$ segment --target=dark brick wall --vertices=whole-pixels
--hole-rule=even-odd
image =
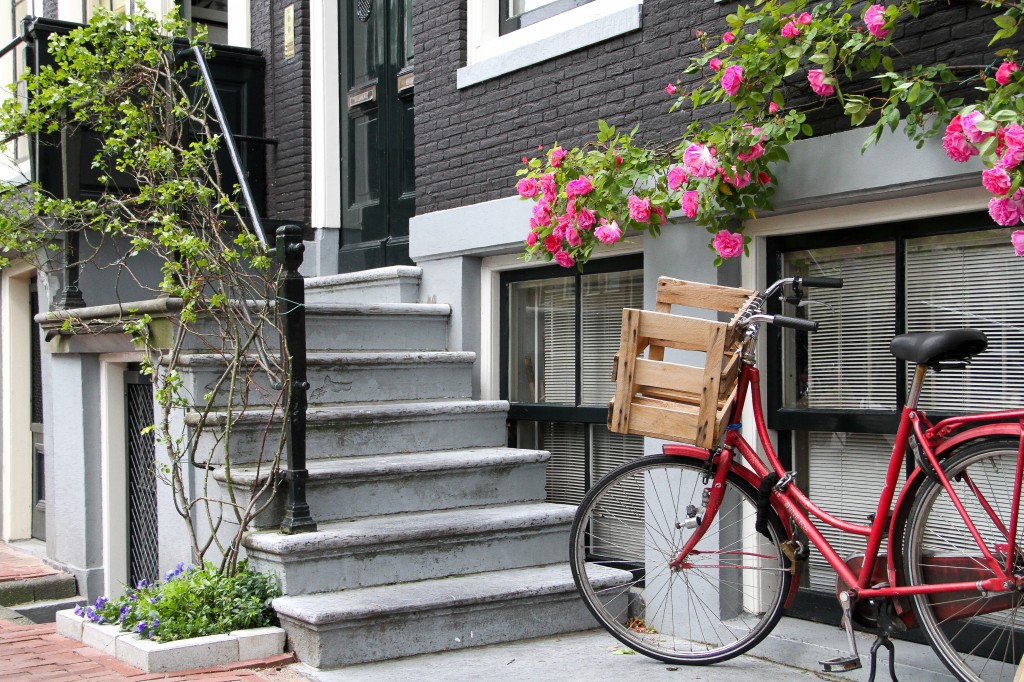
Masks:
[[[289,2],[282,0],[252,0],[251,46],[262,51],[266,60],[266,137],[277,138],[278,144],[267,149],[268,168],[267,215],[270,219],[296,221],[309,225],[311,212],[311,100],[309,22],[309,1],[295,1],[295,56],[285,60],[283,31],[284,11]]]
[[[672,140],[692,119],[688,110],[668,115],[669,99],[663,89],[666,83],[674,81],[700,46],[694,35],[696,28],[717,36],[725,29],[724,16],[735,9],[735,5],[673,0],[644,0],[641,30],[460,90],[456,89],[456,70],[465,63],[465,2],[449,0],[414,0],[414,31],[416,58],[416,149],[417,213],[421,214],[511,195],[521,157],[536,152],[538,143],[549,146],[555,141],[571,147],[593,137],[599,117],[625,129],[640,124],[639,140]],[[908,24],[900,41],[904,54],[913,60],[977,63],[995,29],[987,12],[973,5],[938,3],[922,9],[923,18]],[[813,119],[818,135],[842,127],[841,113],[833,109],[816,112]],[[703,121],[722,115],[724,108],[701,110]],[[798,99],[802,81],[789,99]]]

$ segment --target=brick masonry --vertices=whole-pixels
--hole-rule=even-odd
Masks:
[[[278,145],[267,148],[268,218],[309,224],[311,205],[311,85],[310,81],[309,0],[251,0],[252,18],[251,31],[252,47],[262,50],[266,61],[265,84],[266,88],[265,125],[267,136],[278,140]],[[284,55],[284,12],[289,3],[295,6],[295,56],[287,59]]]
[[[724,17],[736,4],[680,3],[676,0],[644,0],[641,30],[460,90],[456,89],[456,70],[465,63],[466,3],[447,0],[414,0],[414,29],[416,64],[416,149],[417,214],[422,214],[511,195],[521,157],[535,153],[539,144],[576,145],[593,137],[599,117],[618,127],[640,126],[639,141],[666,141],[679,134],[692,119],[689,110],[668,115],[669,99],[662,89],[666,83],[674,81],[700,46],[693,35],[696,28],[717,36],[725,30]],[[986,11],[969,3],[936,3],[922,8],[922,18],[901,29],[900,48],[909,58],[919,62],[979,63],[995,27]],[[841,113],[835,107],[817,113],[810,119],[819,135],[843,128]],[[724,112],[721,106],[700,113],[705,121]],[[803,78],[794,78],[793,99],[804,88]]]

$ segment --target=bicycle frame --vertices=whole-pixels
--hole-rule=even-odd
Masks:
[[[677,570],[685,570],[687,557],[710,527],[724,496],[726,474],[732,470],[756,487],[761,480],[773,473],[781,478],[771,492],[771,504],[788,530],[790,520],[798,526],[836,572],[854,598],[887,598],[966,591],[1006,592],[1020,588],[1024,581],[1013,576],[1012,571],[1024,473],[1024,409],[954,417],[932,425],[919,410],[904,407],[883,486],[872,523],[864,525],[843,520],[818,507],[788,476],[771,443],[760,398],[760,374],[753,361],[745,359],[742,365],[739,388],[731,419],[733,426],[726,433],[720,451],[713,452],[692,446],[665,445],[664,454],[704,459],[714,479],[704,518],[670,566]],[[888,587],[872,587],[872,581],[887,523],[893,532],[903,510],[908,509],[918,482],[925,474],[919,461],[893,507],[906,452],[912,436],[915,440],[921,457],[938,478],[978,546],[982,559],[995,576],[982,581],[966,581],[909,586],[901,585],[902,577],[893,562],[902,549],[887,552]],[[1014,504],[1009,529],[1005,528],[979,491],[967,482],[978,495],[983,507],[1005,537],[1006,545],[997,545],[997,551],[1007,557],[1005,565],[1000,563],[985,542],[943,472],[941,460],[958,446],[975,439],[994,435],[1013,435],[1019,438]],[[867,544],[859,574],[854,573],[812,521],[811,515],[840,531],[867,537]],[[749,393],[758,437],[768,461],[767,466],[741,434],[738,426]],[[794,581],[790,599],[795,595],[798,581]],[[742,462],[734,461],[733,452],[742,456]]]

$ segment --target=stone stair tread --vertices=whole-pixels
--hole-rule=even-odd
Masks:
[[[550,456],[546,451],[492,447],[486,448],[377,455],[307,461],[307,468],[310,480],[357,479],[455,470],[518,465],[546,461]],[[261,478],[266,476],[266,467],[232,467],[231,478],[238,484],[250,484],[256,480],[258,471]],[[221,468],[213,474],[218,481],[224,478]]]
[[[75,597],[78,593],[75,577],[69,574],[61,572],[49,573],[35,576],[18,578],[11,580],[0,581],[0,605],[7,606],[18,606],[34,602],[66,599]]]
[[[286,556],[292,558],[301,555],[323,557],[333,552],[343,552],[361,548],[421,541],[437,542],[439,538],[452,539],[511,531],[521,531],[570,524],[576,511],[574,506],[539,502],[408,513],[319,523],[317,531],[291,535],[282,534],[276,531],[258,531],[248,535],[245,545],[251,551]]]
[[[305,304],[307,315],[345,315],[354,316],[358,315],[377,316],[417,316],[448,317],[451,313],[451,306],[447,304],[421,303],[372,303],[344,302],[338,303],[312,302]]]
[[[311,289],[336,287],[346,285],[359,285],[372,282],[387,281],[405,277],[418,279],[422,273],[421,267],[397,265],[348,273],[305,278],[305,287],[307,291]]]
[[[351,352],[309,351],[307,355],[307,366],[342,364],[375,366],[380,365],[407,364],[456,364],[475,361],[475,353],[460,351],[355,351]],[[225,359],[223,354],[195,352],[183,354],[179,360],[179,364],[185,367],[207,365],[224,365]]]
[[[318,422],[364,421],[370,417],[377,423],[406,418],[413,418],[433,415],[482,414],[508,411],[508,401],[492,401],[443,398],[437,400],[416,402],[398,401],[383,403],[362,403],[358,404],[311,407],[307,410],[306,420],[308,424]],[[236,414],[232,417],[236,426],[243,426],[247,421],[259,424],[265,423],[273,411],[267,408],[250,408],[243,414]],[[216,423],[225,418],[226,412],[219,410],[211,410],[206,418]],[[193,412],[186,415],[186,424],[193,425],[198,419],[198,414]],[[275,420],[282,418],[281,410],[276,410]]]
[[[316,626],[322,626],[344,621],[383,617],[389,615],[437,609],[451,609],[485,603],[524,598],[539,598],[575,590],[569,565],[565,562],[534,567],[503,570],[407,583],[350,589],[335,592],[278,597],[272,604],[279,614]],[[622,573],[617,569],[601,567],[592,572],[598,587],[605,583],[612,584]]]

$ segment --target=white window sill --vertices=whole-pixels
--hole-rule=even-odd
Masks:
[[[461,89],[583,48],[641,28],[642,0],[598,0],[534,25],[497,38],[479,46],[474,61],[457,71],[457,87]]]

